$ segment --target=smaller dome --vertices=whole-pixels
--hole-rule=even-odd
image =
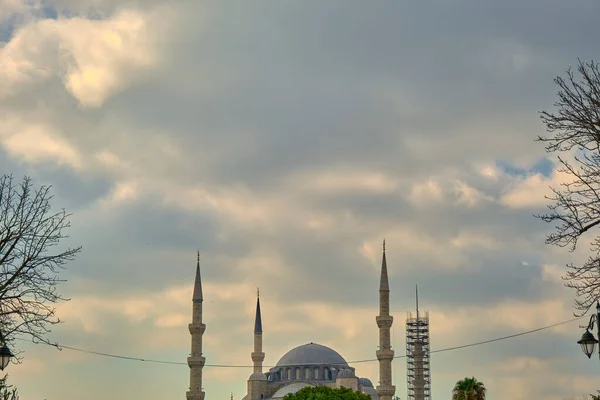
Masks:
[[[358,380],[359,385],[360,385],[366,388],[367,387],[372,388],[373,386],[372,382],[367,378],[359,378],[359,382]]]
[[[351,378],[355,377],[355,375],[353,371],[349,369],[343,369],[337,374],[337,378]]]
[[[265,374],[261,372],[254,372],[249,378],[248,380],[251,381],[267,381],[267,378]]]

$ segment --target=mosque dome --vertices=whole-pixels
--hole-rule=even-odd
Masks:
[[[293,394],[306,387],[313,387],[315,386],[302,382],[297,382],[285,386],[276,391],[274,395],[270,398],[274,399],[278,399],[282,398],[286,395],[289,394]]]
[[[260,372],[255,372],[253,373],[252,373],[248,380],[251,381],[266,381],[267,379],[266,375],[264,373]]]
[[[355,377],[355,375],[353,371],[349,369],[343,369],[337,374],[337,378],[351,378]]]
[[[287,352],[279,361],[276,366],[278,367],[287,366],[310,365],[334,365],[349,366],[342,356],[331,348],[311,342],[311,343],[297,347]]]
[[[372,382],[367,378],[359,378],[359,382],[358,380],[359,385],[365,388],[369,387],[370,388],[374,387],[373,386]]]

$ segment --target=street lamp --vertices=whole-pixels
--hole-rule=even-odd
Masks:
[[[10,361],[13,356],[13,355],[9,348],[6,346],[2,332],[0,330],[0,342],[2,345],[0,348],[0,370],[4,370],[10,362]]]
[[[595,346],[598,342],[594,336],[589,330],[593,330],[594,323],[596,323],[598,330],[598,336],[600,339],[600,301],[598,301],[596,307],[597,313],[591,316],[589,322],[588,326],[585,332],[577,343],[580,345],[584,354],[591,358],[591,356],[594,352]],[[600,356],[600,349],[599,354]]]

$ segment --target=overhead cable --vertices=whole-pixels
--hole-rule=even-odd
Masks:
[[[94,355],[140,362],[156,363],[174,365],[188,365],[184,362],[169,361],[153,359],[134,357],[108,353],[78,348],[57,343],[39,342],[38,344],[45,344],[56,348],[60,350],[65,349]],[[534,333],[576,321],[587,316],[582,316],[576,318],[546,326],[518,333],[478,342],[435,350],[430,351],[430,353],[438,353],[467,348],[509,339]],[[221,368],[253,368],[253,365],[239,365],[217,364],[205,364],[204,367]],[[377,362],[377,359],[365,359],[363,360],[348,361],[348,364],[354,364],[372,362]],[[394,356],[394,359],[406,358],[406,355]],[[272,368],[275,366],[265,366],[265,368]]]

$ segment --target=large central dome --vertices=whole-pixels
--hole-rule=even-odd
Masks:
[[[338,365],[349,366],[342,356],[331,348],[314,343],[311,343],[300,346],[293,349],[286,353],[279,361],[276,366],[278,367],[287,366],[310,365]]]

